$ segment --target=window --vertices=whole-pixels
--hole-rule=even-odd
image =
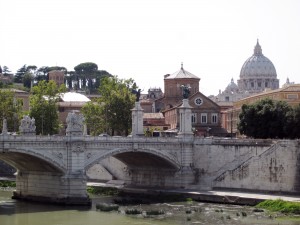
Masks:
[[[254,87],[254,83],[252,81],[251,83],[251,87],[253,88]]]
[[[226,96],[225,99],[226,102],[229,102],[230,99],[229,96]]]
[[[207,113],[201,113],[201,123],[207,123]]]
[[[192,113],[191,117],[192,123],[196,123],[197,121],[197,114],[196,113]]]
[[[298,99],[298,95],[296,94],[287,94],[287,99]]]
[[[199,97],[195,99],[194,102],[197,106],[199,106],[203,104],[203,100]]]
[[[216,113],[212,113],[212,123],[218,123],[218,114]]]

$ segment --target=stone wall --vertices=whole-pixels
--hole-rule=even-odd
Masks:
[[[206,189],[211,189],[214,185],[213,181],[227,171],[235,168],[250,158],[258,154],[258,155],[270,148],[271,144],[266,144],[262,142],[254,142],[254,145],[249,145],[249,143],[245,143],[241,142],[234,144],[234,140],[229,140],[227,144],[226,142],[218,143],[213,140],[211,145],[205,145],[197,144],[197,142],[194,143],[193,169],[195,177],[194,186],[202,187]]]
[[[299,193],[300,189],[300,169],[299,162],[300,156],[299,141],[279,141],[279,142],[267,150],[261,153],[255,154],[247,160],[246,160],[234,168],[226,170],[219,176],[214,179],[212,187],[216,188],[221,188],[238,189],[268,192],[278,192]]]

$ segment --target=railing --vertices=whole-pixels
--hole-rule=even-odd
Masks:
[[[18,135],[0,135],[0,141],[60,141],[68,141],[72,140],[89,141],[102,141],[125,142],[131,142],[142,143],[140,142],[152,143],[156,142],[161,143],[167,142],[176,143],[181,142],[186,140],[183,138],[173,137],[135,137],[97,136],[74,136],[52,135],[45,136],[39,135],[28,136]],[[193,143],[197,145],[205,145],[209,144],[216,145],[238,145],[259,146],[267,146],[272,144],[275,140],[267,139],[237,139],[217,138],[215,137],[211,138],[195,137],[191,139],[186,139]]]

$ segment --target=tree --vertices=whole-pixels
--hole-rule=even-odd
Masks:
[[[105,125],[105,118],[101,115],[103,115],[103,111],[102,113],[103,108],[96,102],[88,102],[87,104],[82,107],[81,111],[85,118],[85,124],[87,125],[88,131],[91,135],[97,135],[101,133],[106,132]]]
[[[21,118],[22,112],[22,103],[20,99],[16,99],[13,92],[12,91],[4,90],[0,90],[0,118],[1,122],[0,126],[2,130],[2,122],[4,118],[7,120],[7,125],[8,131],[17,131],[17,127],[19,126],[19,122]]]
[[[48,81],[49,79],[48,75],[49,69],[49,67],[45,66],[43,66],[38,69],[37,70],[35,78],[35,81],[38,82],[43,80]]]
[[[98,68],[97,64],[90,62],[85,62],[87,63],[82,63],[74,67],[74,79],[72,80],[77,80],[77,88],[79,88],[79,83],[81,84],[80,87],[88,91],[88,93],[95,93],[99,87],[100,85],[100,81],[103,77],[108,76],[112,76],[111,74],[104,70],[98,70]]]
[[[290,124],[289,120],[290,116],[289,116],[293,109],[286,102],[282,101],[275,101],[267,98],[257,102],[253,104],[247,105],[242,105],[242,111],[239,116],[240,121],[238,125],[238,129],[240,133],[255,138],[282,138],[289,137],[288,128],[286,127]]]
[[[131,127],[131,109],[134,107],[135,97],[132,93],[132,89],[137,89],[133,79],[120,79],[116,76],[111,77],[105,77],[101,80],[101,84],[99,90],[101,97],[97,99],[97,103],[99,108],[97,117],[101,118],[97,132],[106,132],[112,135],[116,134],[127,135],[129,134]],[[87,121],[92,121],[96,115],[88,112],[94,112],[92,104],[87,104],[82,111]]]
[[[14,80],[15,83],[23,83],[23,78],[25,74],[27,71],[27,66],[25,65],[19,69],[15,75]]]
[[[7,66],[4,66],[3,69],[2,73],[3,71],[3,75],[8,76],[12,75],[11,72]]]
[[[29,89],[31,88],[33,80],[34,80],[34,77],[32,73],[28,72],[26,72],[23,78],[23,83],[24,87],[28,88]]]
[[[92,79],[96,77],[95,76],[98,69],[98,68],[97,64],[90,62],[85,62],[87,63],[82,63],[74,67],[75,73],[78,74],[82,81],[82,87],[85,89],[87,85],[89,82],[91,87]],[[91,89],[88,90],[91,91]]]
[[[296,138],[300,138],[300,104],[296,106],[295,106],[292,111],[287,114],[287,124],[285,127],[286,133],[288,133],[289,138],[295,139]]]
[[[58,87],[54,81],[49,81],[48,83],[45,81],[40,81],[37,86],[32,87],[32,94],[30,98],[30,117],[35,118],[36,126],[36,130],[37,134],[50,134],[50,135],[58,133],[59,129],[59,124],[57,104],[59,94],[65,91],[64,84]]]
[[[2,67],[0,65],[0,74],[2,74]]]

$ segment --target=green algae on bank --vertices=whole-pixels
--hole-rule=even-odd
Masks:
[[[300,214],[300,202],[293,202],[285,201],[281,199],[278,199],[274,200],[266,200],[256,205],[256,208],[261,208],[266,209],[273,212],[278,212],[292,214]]]
[[[16,182],[14,181],[2,180],[4,181],[0,181],[0,187],[6,188],[11,187],[16,187]]]

